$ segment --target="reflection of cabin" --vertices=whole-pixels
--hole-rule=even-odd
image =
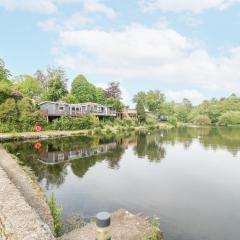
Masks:
[[[41,153],[39,157],[39,161],[45,164],[52,165],[52,164],[56,164],[60,162],[77,159],[94,156],[110,152],[115,150],[117,146],[116,142],[112,142],[114,143],[103,144],[98,146],[94,148],[82,149],[77,149],[61,152],[60,151],[46,152]]]
[[[137,113],[136,109],[125,109],[120,112],[117,112],[117,117],[121,119],[136,119],[137,117]]]
[[[53,102],[47,101],[39,104],[40,108],[41,114],[49,120],[63,116],[70,116],[74,117],[81,116],[89,114],[93,114],[99,117],[116,117],[116,113],[112,108],[112,107],[95,103],[87,102],[89,103],[70,104],[59,102]]]

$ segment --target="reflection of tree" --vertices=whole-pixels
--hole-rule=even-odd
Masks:
[[[112,151],[97,155],[89,157],[77,159],[72,161],[71,164],[71,166],[73,173],[77,176],[82,178],[90,168],[96,164],[96,162],[99,162],[105,160],[108,162],[108,166],[113,169],[115,169],[119,168],[119,162],[121,159],[121,157],[124,152],[124,147],[123,149],[120,145],[116,145],[118,146]]]
[[[137,138],[137,143],[135,147],[134,148],[135,153],[139,156],[137,157],[146,157],[151,161],[159,161],[163,158],[164,158],[166,153],[164,148],[160,140],[162,136],[162,134],[157,133],[153,133],[149,135],[145,133],[139,133],[139,134]]]

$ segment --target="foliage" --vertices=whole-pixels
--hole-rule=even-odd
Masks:
[[[54,227],[54,231],[56,236],[59,236],[62,228],[62,224],[63,225],[60,217],[63,210],[63,207],[61,206],[57,206],[55,198],[54,193],[51,193],[50,200],[49,198],[48,203],[53,219]]]
[[[107,98],[112,98],[120,100],[121,99],[121,95],[122,93],[120,87],[120,83],[115,81],[116,82],[110,82],[108,87],[105,91]]]
[[[1,58],[0,61],[0,83],[3,82],[7,82],[7,83],[9,82],[10,72],[5,66],[5,64],[3,60]]]
[[[61,100],[64,102],[74,104],[78,103],[77,98],[73,95],[70,93],[69,93],[63,97],[62,98]]]
[[[113,109],[113,110],[120,111],[124,108],[124,106],[122,102],[118,99],[111,97],[112,98],[108,98],[106,101],[107,105],[111,106]]]
[[[67,79],[66,79],[64,71],[60,68],[55,69],[49,68],[47,69],[48,73],[45,77],[47,84],[47,88],[46,92],[42,95],[42,99],[44,100],[55,101],[61,100],[60,99],[67,94],[67,86],[66,88]]]
[[[140,123],[141,122],[145,122],[146,120],[146,114],[143,101],[139,99],[138,99],[136,107],[137,113],[137,117]]]
[[[169,116],[168,118],[168,122],[174,126],[178,125],[177,124],[177,118],[174,116]]]
[[[77,130],[88,129],[92,129],[98,126],[99,124],[99,119],[96,117],[92,115],[86,115],[88,116],[83,116],[78,118],[70,117],[62,117],[53,121],[48,127],[53,130]]]
[[[80,75],[79,75],[73,80],[71,90],[72,95],[76,98],[76,99],[78,103],[87,102],[96,102],[96,88],[93,84],[89,83],[85,77],[86,76]]]
[[[41,117],[40,113],[36,108],[31,99],[27,98],[24,98],[20,100],[16,100],[12,98],[8,98],[5,102],[0,105],[0,121],[1,123],[0,128],[2,132],[13,131],[17,130],[18,131],[29,131],[27,130],[33,131],[36,124],[37,123],[39,123],[43,125],[46,124],[45,120]]]
[[[16,124],[18,119],[18,111],[17,107],[16,102],[14,99],[10,98],[8,98],[5,102],[0,105],[0,122],[5,123],[12,124]]]
[[[187,106],[186,106],[183,104],[177,104],[175,108],[176,115],[177,121],[185,123],[189,122],[188,121],[189,112]]]
[[[194,120],[194,124],[197,125],[211,125],[211,121],[209,117],[205,115],[199,115],[195,117]]]
[[[13,89],[20,91],[23,95],[33,99],[39,99],[42,92],[41,86],[38,80],[35,78],[29,75],[21,75],[14,78],[14,85]]]
[[[235,125],[239,125],[240,123],[240,111],[229,111],[225,113],[219,118],[219,120],[218,124],[222,126]]]

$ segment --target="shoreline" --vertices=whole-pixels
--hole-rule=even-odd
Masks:
[[[97,129],[85,129],[83,130],[54,130],[38,132],[24,132],[4,133],[0,133],[0,142],[3,142],[13,140],[21,140],[48,139],[61,137],[82,136],[89,136],[100,135],[93,132]],[[153,129],[170,129],[174,127],[174,126],[167,123],[160,123],[153,126],[145,125],[147,126],[130,127],[130,129],[126,127],[122,127],[122,132],[126,132],[139,131],[149,130],[150,127],[153,127]],[[110,129],[111,133],[118,133],[118,128],[116,127],[108,127],[100,131],[104,134]]]

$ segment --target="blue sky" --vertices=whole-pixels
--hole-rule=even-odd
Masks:
[[[203,0],[199,1],[191,0],[124,0],[120,1],[102,0],[0,0],[0,56],[14,75],[23,74],[32,74],[38,69],[45,69],[47,65],[64,67],[69,80],[69,86],[73,77],[80,73],[84,74],[91,82],[104,87],[108,82],[116,80],[121,82],[124,103],[130,104],[133,95],[140,90],[158,89],[164,92],[169,100],[181,101],[182,97],[187,97],[197,104],[203,99],[207,98],[227,96],[234,92],[240,95],[240,73],[239,69],[240,61],[240,0]]]

